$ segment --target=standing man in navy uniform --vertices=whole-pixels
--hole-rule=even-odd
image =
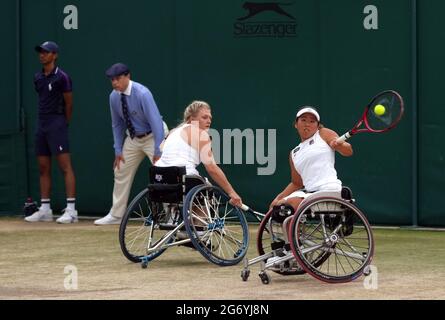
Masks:
[[[68,137],[68,125],[71,119],[73,103],[72,94],[72,82],[69,76],[56,65],[59,49],[56,43],[48,41],[34,48],[39,54],[40,63],[43,67],[42,71],[36,74],[34,78],[34,85],[39,97],[38,121],[35,139],[35,149],[38,161],[40,176],[41,205],[38,211],[24,219],[29,222],[53,221],[53,214],[50,203],[51,183],[51,157],[55,156],[59,166],[64,176],[67,199],[67,206],[64,210],[64,214],[56,222],[65,224],[78,222],[78,214],[75,208],[75,178],[71,162]]]
[[[153,165],[161,158],[160,146],[168,132],[167,126],[163,120],[150,90],[141,84],[131,80],[130,69],[120,62],[110,67],[106,72],[106,76],[110,79],[113,90],[110,95],[110,105],[115,152],[113,202],[112,207],[106,216],[95,221],[95,225],[108,225],[119,224],[125,212],[131,188],[135,174],[141,162],[148,156]]]

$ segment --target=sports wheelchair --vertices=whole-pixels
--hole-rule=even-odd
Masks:
[[[257,249],[259,256],[251,260],[244,259],[244,267],[241,273],[242,280],[246,282],[250,274],[249,266],[260,263],[261,269],[259,276],[263,284],[270,284],[271,276],[265,271],[270,270],[281,275],[300,275],[306,273],[322,281],[330,283],[342,283],[352,281],[363,274],[369,275],[371,271],[370,266],[374,251],[374,242],[371,227],[366,217],[355,205],[351,190],[347,187],[343,187],[341,193],[329,192],[320,192],[310,195],[302,201],[295,213],[291,206],[276,206],[265,215],[260,224],[257,236]],[[255,212],[249,208],[249,212]]]
[[[154,167],[150,168],[149,176],[150,184],[134,198],[128,207],[120,225],[119,238],[121,249],[127,259],[136,263],[141,263],[142,268],[147,268],[149,262],[157,258],[168,248],[174,246],[187,246],[196,249],[209,261],[220,266],[230,266],[239,263],[244,257],[248,248],[249,239],[248,224],[243,212],[237,207],[230,204],[230,199],[223,190],[199,176],[187,176],[185,167]]]

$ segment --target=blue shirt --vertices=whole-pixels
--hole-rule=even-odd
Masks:
[[[128,108],[129,116],[137,136],[149,132],[153,132],[155,143],[155,156],[161,156],[160,145],[164,139],[163,121],[152,94],[146,87],[131,80],[129,86],[125,92]],[[123,114],[121,99],[121,93],[115,90],[110,95],[110,104],[114,142],[115,155],[122,155],[122,150],[125,139],[125,132],[127,128]]]
[[[39,116],[50,115],[65,115],[65,102],[63,94],[68,92],[72,92],[72,82],[69,76],[63,70],[57,67],[47,76],[46,76],[43,71],[34,75],[34,85],[39,97],[38,105],[39,103]]]

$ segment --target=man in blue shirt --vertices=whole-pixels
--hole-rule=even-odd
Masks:
[[[157,106],[151,93],[145,86],[131,80],[130,71],[127,66],[121,63],[116,63],[106,71],[106,75],[111,81],[113,90],[110,96],[110,104],[115,153],[114,170],[113,204],[109,213],[103,218],[95,221],[96,225],[120,224],[122,218],[125,212],[132,184],[137,170],[146,155],[153,164],[161,157],[160,145],[168,133],[168,128],[163,122]]]
[[[64,176],[67,198],[67,206],[62,216],[56,222],[66,224],[78,221],[78,214],[75,208],[75,177],[71,163],[68,136],[68,127],[72,114],[72,81],[66,73],[56,65],[59,49],[56,43],[48,41],[34,48],[39,54],[40,63],[43,67],[42,71],[36,74],[34,78],[34,85],[39,97],[38,121],[35,137],[35,149],[38,160],[40,176],[41,205],[38,211],[24,219],[29,222],[48,221],[53,221],[53,215],[50,204],[51,182],[51,157],[55,156]]]

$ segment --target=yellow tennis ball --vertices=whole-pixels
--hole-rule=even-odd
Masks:
[[[374,112],[377,116],[381,116],[385,114],[386,110],[386,109],[383,105],[379,104],[374,107]]]

